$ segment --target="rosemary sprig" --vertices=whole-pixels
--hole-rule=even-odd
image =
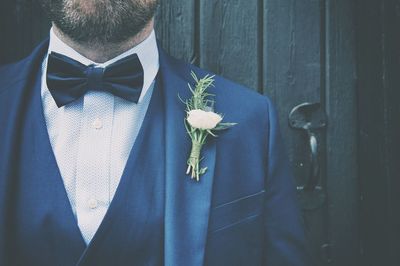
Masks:
[[[223,116],[214,112],[214,105],[215,101],[211,98],[215,96],[207,92],[207,89],[214,86],[214,75],[207,75],[203,78],[199,79],[194,72],[190,72],[195,82],[194,88],[189,83],[188,85],[192,95],[192,97],[185,101],[181,100],[186,106],[187,117],[185,118],[184,122],[186,130],[192,141],[192,148],[187,163],[188,167],[186,173],[191,175],[191,178],[199,181],[201,176],[207,171],[207,167],[200,168],[200,162],[202,161],[201,154],[201,150],[207,139],[208,135],[215,137],[218,137],[213,131],[225,130],[237,124],[235,123],[222,123]]]

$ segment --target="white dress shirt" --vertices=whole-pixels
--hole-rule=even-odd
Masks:
[[[100,225],[114,196],[131,150],[137,136],[147,110],[152,93],[155,78],[159,68],[159,57],[154,30],[149,37],[137,46],[122,54],[102,64],[97,64],[84,57],[59,39],[51,29],[48,53],[55,52],[65,55],[85,65],[95,64],[100,67],[105,67],[129,55],[136,53],[144,69],[144,85],[138,104],[130,102],[106,92],[96,91],[89,91],[81,98],[63,107],[58,108],[48,89],[46,82],[47,56],[43,63],[43,68],[41,94],[46,122],[50,140],[72,209],[85,242],[89,243]]]

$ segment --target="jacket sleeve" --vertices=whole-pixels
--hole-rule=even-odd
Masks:
[[[266,246],[265,255],[265,265],[270,266],[309,266],[313,265],[304,232],[303,224],[297,200],[293,176],[280,134],[276,110],[268,99],[268,129],[267,150],[268,154],[267,159],[267,167],[265,209]]]

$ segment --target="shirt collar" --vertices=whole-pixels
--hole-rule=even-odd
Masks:
[[[143,68],[144,72],[144,80],[142,92],[139,101],[140,102],[154,81],[159,69],[159,56],[155,33],[154,30],[151,33],[146,39],[134,47],[127,51],[111,59],[104,63],[96,63],[87,58],[79,53],[56,36],[52,27],[50,31],[50,37],[48,53],[54,52],[62,54],[75,60],[85,65],[89,65],[93,64],[100,67],[105,67],[123,58],[136,53],[138,56]]]

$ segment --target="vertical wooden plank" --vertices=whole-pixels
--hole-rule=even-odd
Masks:
[[[354,24],[355,2],[346,0],[326,0],[325,33],[326,52],[325,59],[325,93],[326,111],[329,118],[327,133],[327,153],[326,157],[327,163],[326,177],[327,181],[327,192],[329,196],[328,210],[329,214],[329,230],[331,265],[342,266],[351,266],[358,265],[360,259],[358,214],[359,204],[358,174],[357,163],[357,131],[355,126],[357,122],[356,68],[355,33]]]
[[[382,97],[382,79],[383,75],[382,62],[383,55],[382,50],[382,2],[371,2],[357,1],[359,10],[357,14],[359,31],[358,32],[358,66],[359,82],[358,86],[359,94],[359,116],[360,143],[359,147],[360,161],[360,181],[362,193],[362,200],[361,219],[363,220],[362,227],[362,238],[364,261],[364,265],[373,265],[382,263],[379,258],[384,258],[388,259],[387,240],[390,233],[387,224],[381,220],[388,221],[387,212],[386,195],[388,183],[385,175],[382,171],[385,159],[382,153],[383,147],[382,123],[384,104]],[[367,22],[372,19],[374,23]]]
[[[321,36],[324,30],[321,26],[321,12],[322,8],[320,0],[264,0],[264,73],[264,93],[270,96],[277,106],[282,134],[284,138],[295,173],[296,180],[298,185],[303,185],[310,174],[310,149],[304,132],[289,128],[288,121],[288,115],[292,108],[299,104],[306,102],[321,102],[321,68],[322,48]],[[304,212],[306,231],[311,244],[312,251],[316,258],[318,265],[327,265],[328,262],[321,257],[321,246],[327,243],[325,205],[318,209]],[[321,156],[321,162],[324,162],[324,130],[319,135],[319,148]],[[325,168],[322,166],[322,174]]]
[[[388,0],[384,2],[383,21],[383,29],[385,38],[383,50],[384,56],[384,67],[385,65],[383,80],[384,115],[382,119],[384,131],[384,155],[385,161],[382,171],[387,179],[387,202],[389,235],[387,248],[389,251],[388,265],[400,265],[399,241],[400,237],[400,156],[400,125],[399,121],[400,115],[400,106],[399,102],[400,96],[400,77],[399,73],[400,65],[400,36],[398,30],[398,25],[400,25],[400,0]]]
[[[361,217],[362,223],[362,231],[363,265],[385,265],[392,266],[400,264],[399,246],[400,226],[399,210],[400,206],[400,183],[399,179],[400,167],[399,161],[400,155],[400,128],[399,124],[400,108],[398,103],[400,80],[399,74],[400,64],[400,38],[398,31],[400,1],[396,0],[378,1],[366,1],[357,0],[358,71],[359,81],[358,85],[359,105],[359,132],[360,180],[362,195]]]
[[[289,128],[288,122],[288,114],[294,106],[304,102],[320,102],[321,70],[321,35],[321,17],[319,1],[300,0],[265,0],[264,9],[264,75],[265,79],[263,87],[265,94],[270,96],[276,105],[279,113],[282,132],[289,151],[290,159],[295,165],[296,176],[301,177],[307,175],[308,169],[304,158],[308,158],[305,152],[309,149],[300,132]],[[299,180],[300,185],[304,180]]]
[[[161,41],[162,45],[171,55],[189,62],[194,62],[196,59],[196,52],[195,50],[196,46],[195,42],[196,38],[195,25],[196,9],[195,0],[187,0],[183,1],[177,0],[171,0],[169,1],[160,1],[160,7],[156,19],[156,24],[157,36]]]
[[[258,89],[258,76],[259,72],[258,57],[258,1],[224,0],[208,0],[206,1],[200,1],[200,64],[201,66],[254,89]]]
[[[29,0],[19,0],[15,1],[9,0],[5,0],[0,2],[0,7],[2,15],[1,20],[1,27],[0,25],[1,32],[2,48],[0,52],[0,63],[5,63],[18,60],[28,55],[39,42],[47,37],[50,24],[38,5],[37,1]]]

